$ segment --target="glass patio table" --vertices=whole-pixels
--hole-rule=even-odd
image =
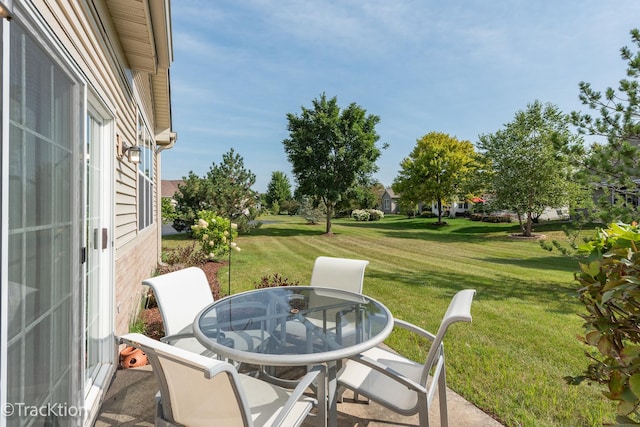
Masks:
[[[201,311],[194,321],[193,329],[196,337],[202,345],[220,355],[235,361],[266,367],[285,366],[305,366],[324,365],[326,369],[325,383],[318,386],[319,399],[326,398],[325,405],[319,405],[318,416],[324,418],[331,427],[337,425],[337,409],[336,380],[338,363],[343,359],[356,355],[381,343],[392,332],[393,318],[390,312],[383,304],[365,295],[336,289],[306,286],[263,288],[230,296],[216,301]]]

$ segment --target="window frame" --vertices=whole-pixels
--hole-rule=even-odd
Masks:
[[[137,127],[137,144],[141,151],[140,156],[140,161],[136,169],[138,185],[137,194],[137,208],[138,216],[137,221],[138,232],[143,231],[155,223],[155,215],[154,202],[156,182],[154,170],[154,165],[155,141],[149,128],[144,120],[141,112],[138,112]]]

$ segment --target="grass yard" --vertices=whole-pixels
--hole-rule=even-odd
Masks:
[[[324,224],[308,225],[299,217],[264,217],[262,227],[237,239],[242,251],[231,254],[231,293],[251,290],[262,276],[275,273],[308,284],[314,259],[320,255],[366,259],[370,261],[365,274],[364,292],[385,304],[395,316],[435,332],[453,294],[460,289],[471,288],[478,290],[472,308],[473,323],[453,325],[445,338],[448,386],[508,426],[598,426],[614,420],[614,407],[601,393],[598,385],[567,386],[562,377],[579,374],[586,366],[585,347],[574,337],[582,333],[580,314],[585,310],[576,298],[573,273],[577,268],[576,261],[541,249],[536,241],[512,239],[508,235],[518,231],[517,224],[500,224],[473,222],[466,219],[449,219],[449,226],[433,227],[434,219],[410,219],[400,216],[390,216],[376,222],[356,222],[350,219],[334,220],[334,236],[323,236]],[[397,351],[416,360],[424,360],[427,350],[425,342],[417,342],[413,337],[394,333],[386,342]],[[558,237],[562,235],[559,224],[537,224],[536,232]],[[226,266],[219,273],[222,292],[227,292],[229,270]]]

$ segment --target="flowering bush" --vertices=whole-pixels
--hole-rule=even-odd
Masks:
[[[603,393],[608,399],[617,402],[617,423],[627,425],[640,423],[640,227],[635,223],[630,225],[626,224],[611,224],[608,228],[599,230],[595,238],[577,248],[580,253],[587,255],[586,259],[580,263],[580,272],[575,275],[580,284],[578,292],[579,299],[586,307],[587,313],[583,314],[585,335],[580,339],[593,350],[587,354],[590,363],[583,375],[566,378],[569,383],[578,384],[584,380],[593,381],[605,386]]]
[[[230,222],[229,219],[217,216],[215,212],[204,210],[198,212],[198,221],[191,227],[193,237],[200,241],[201,250],[209,260],[216,259],[226,254],[231,249],[239,251],[241,250],[233,240],[237,237],[237,225]]]
[[[384,213],[382,211],[375,209],[357,209],[352,211],[351,217],[357,221],[373,221],[382,219],[384,217]]]
[[[357,209],[352,211],[351,217],[357,221],[368,221],[370,217],[369,211]]]
[[[375,221],[384,218],[384,212],[380,211],[382,210],[373,209],[369,209],[369,221]]]

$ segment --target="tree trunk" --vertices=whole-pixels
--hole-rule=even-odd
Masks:
[[[332,210],[332,206],[328,204],[325,203],[326,207],[327,214],[326,219],[326,229],[325,233],[328,234],[332,234],[331,228],[332,226],[331,222]]]
[[[441,223],[442,221],[442,203],[441,199],[438,199],[437,203],[438,217],[438,223]]]
[[[527,212],[527,215],[526,228],[524,231],[523,235],[526,237],[531,237],[532,233],[532,217],[531,212]]]
[[[520,228],[523,235],[525,234],[525,227],[523,223],[522,214],[518,212],[517,211],[517,216]]]

